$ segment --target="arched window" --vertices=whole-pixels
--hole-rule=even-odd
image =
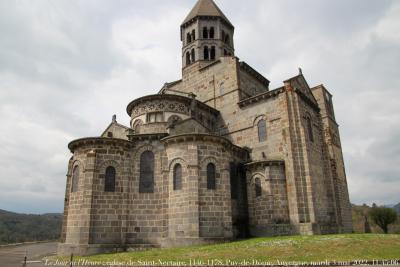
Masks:
[[[260,178],[256,178],[255,181],[255,196],[258,197],[262,195],[262,191],[261,182]]]
[[[263,119],[258,122],[258,132],[259,142],[263,142],[266,141],[266,121]]]
[[[192,36],[191,37],[192,41],[195,41],[196,39],[195,30],[193,29],[191,34]]]
[[[189,52],[190,51],[186,52],[186,65],[190,65],[190,53]]]
[[[221,40],[224,41],[225,41],[225,33],[222,29],[221,34]]]
[[[207,189],[216,189],[216,169],[214,164],[213,163],[209,163],[207,166]]]
[[[208,31],[207,27],[203,27],[203,39],[208,39]]]
[[[173,171],[173,190],[181,190],[182,188],[182,168],[180,164],[179,163],[175,165]]]
[[[209,33],[209,37],[210,39],[214,39],[214,27],[211,27]]]
[[[313,132],[311,119],[308,116],[306,119],[307,127],[309,138],[310,141],[313,142],[314,142],[314,139]]]
[[[142,193],[153,193],[154,191],[154,153],[150,151],[147,151],[143,152],[140,158],[140,173],[139,192]]]
[[[193,48],[191,51],[191,63],[194,63],[195,61],[195,51]]]
[[[224,56],[228,56],[226,55],[228,54],[226,49],[224,49]]]
[[[115,181],[116,171],[114,167],[110,166],[106,168],[105,174],[104,191],[107,192],[115,192]]]
[[[215,60],[215,46],[212,46],[211,49],[211,54],[210,52],[211,56],[210,54],[211,60]]]
[[[205,46],[204,49],[204,60],[209,60],[209,51],[208,46]]]
[[[72,179],[71,192],[76,192],[78,191],[79,177],[80,172],[79,167],[80,166],[75,166],[73,169]]]
[[[192,40],[191,35],[190,33],[187,33],[187,44],[191,43]]]

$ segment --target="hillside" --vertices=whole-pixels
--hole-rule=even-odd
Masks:
[[[398,214],[400,215],[400,203],[399,203],[392,208],[395,209]]]
[[[54,240],[58,239],[60,234],[62,221],[62,214],[45,214],[41,215],[21,214],[0,210],[0,244],[5,244],[26,242],[33,241]]]

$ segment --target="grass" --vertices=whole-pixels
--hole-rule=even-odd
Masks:
[[[339,261],[368,260],[400,259],[400,235],[366,234],[342,234],[339,235],[303,236],[275,237],[255,238],[221,244],[162,249],[157,249],[146,251],[95,255],[81,258],[89,261],[104,262],[116,261],[125,262],[156,262],[163,261],[193,263],[193,259],[205,262],[215,259],[225,261],[229,259],[237,262],[246,260],[255,261],[264,261],[274,262],[278,261],[295,262]]]

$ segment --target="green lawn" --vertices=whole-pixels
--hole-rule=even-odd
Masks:
[[[184,247],[169,249],[157,249],[146,251],[96,255],[82,258],[91,261],[97,261],[104,262],[113,260],[126,262],[131,261],[136,262],[153,261],[158,262],[159,260],[164,261],[184,262],[188,263],[194,259],[205,261],[214,259],[226,261],[227,259],[237,261],[249,260],[266,261],[299,261],[303,262],[330,261],[373,260],[376,259],[400,259],[400,235],[366,234],[344,234],[342,235],[302,236],[255,238],[222,244]]]

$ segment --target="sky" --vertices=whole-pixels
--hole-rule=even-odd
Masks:
[[[144,95],[157,93],[164,83],[181,78],[181,59],[180,24],[195,4],[195,0],[57,0],[0,0],[0,209],[28,213],[62,212],[68,160],[71,156],[66,144],[77,138],[100,135],[109,124],[114,113],[121,124],[129,125],[129,118],[125,110],[129,101]],[[336,118],[339,123],[351,203],[394,204],[400,202],[400,106],[398,102],[400,98],[400,1],[378,0],[337,0],[333,1],[309,0],[300,1],[290,0],[214,0],[235,26],[235,53],[271,81],[271,89],[281,86],[283,80],[296,75],[300,66],[310,86],[323,83],[333,95]]]

